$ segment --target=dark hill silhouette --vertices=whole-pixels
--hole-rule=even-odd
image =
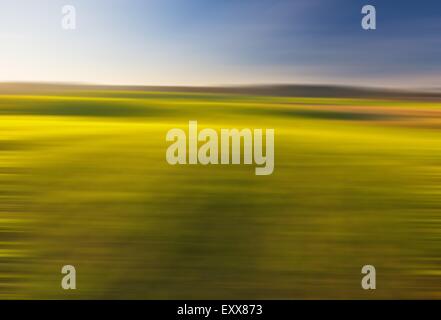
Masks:
[[[294,97],[306,97],[359,98],[392,98],[441,100],[441,89],[425,90],[419,90],[391,89],[367,87],[325,85],[279,85],[275,84],[271,85],[251,85],[229,86],[154,86],[98,85],[76,84],[50,83],[0,83],[0,94],[20,94],[24,93],[33,94],[51,94],[59,92],[63,92],[89,90],[119,90],[142,91],[171,92],[210,93],[275,96]]]

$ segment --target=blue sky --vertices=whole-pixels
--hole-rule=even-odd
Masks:
[[[306,83],[355,84],[375,86],[441,87],[441,4],[439,0],[410,1],[406,0],[146,0],[0,0],[0,81],[38,81],[103,83],[107,84],[188,85],[244,84],[263,83]],[[366,4],[375,5],[377,10],[377,31],[366,31],[361,28],[361,7]],[[66,31],[61,28],[61,7],[66,4],[75,5],[77,12],[77,31]]]

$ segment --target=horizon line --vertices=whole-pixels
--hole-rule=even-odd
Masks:
[[[85,82],[71,81],[28,81],[24,80],[14,81],[0,81],[0,86],[5,85],[38,85],[61,86],[73,86],[106,87],[134,87],[141,88],[146,87],[169,88],[211,88],[215,89],[230,88],[259,88],[282,87],[319,87],[338,88],[359,89],[372,90],[393,91],[416,92],[431,92],[435,91],[441,93],[441,87],[434,86],[432,87],[416,87],[387,85],[380,86],[360,84],[335,83],[309,82],[279,82],[257,83],[251,83],[207,84],[146,84],[114,83]]]

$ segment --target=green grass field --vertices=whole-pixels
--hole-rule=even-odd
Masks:
[[[384,100],[270,97],[200,93],[168,93],[133,91],[79,91],[49,95],[0,95],[0,298],[50,298],[186,298],[266,299],[313,298],[441,298],[441,102]],[[275,128],[275,170],[271,176],[256,176],[251,165],[170,166],[165,159],[167,130],[176,127],[186,129],[189,120],[197,120],[200,128]],[[77,291],[61,290],[61,266],[73,264],[77,270]],[[361,266],[373,264],[377,270],[377,291],[361,290]]]

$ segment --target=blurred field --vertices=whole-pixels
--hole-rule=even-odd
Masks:
[[[104,90],[80,90],[49,95],[0,94],[0,298],[136,298],[140,299],[199,298],[282,298],[441,298],[441,103],[428,101],[321,98],[299,98],[200,93],[183,93]],[[254,176],[254,166],[169,166],[165,160],[166,132],[173,127],[187,128],[188,120],[197,120],[200,128],[275,128],[275,170],[272,176]],[[367,263],[377,267],[377,289],[374,293],[361,290],[361,267]],[[78,291],[63,291],[60,286],[62,265],[76,266]]]

